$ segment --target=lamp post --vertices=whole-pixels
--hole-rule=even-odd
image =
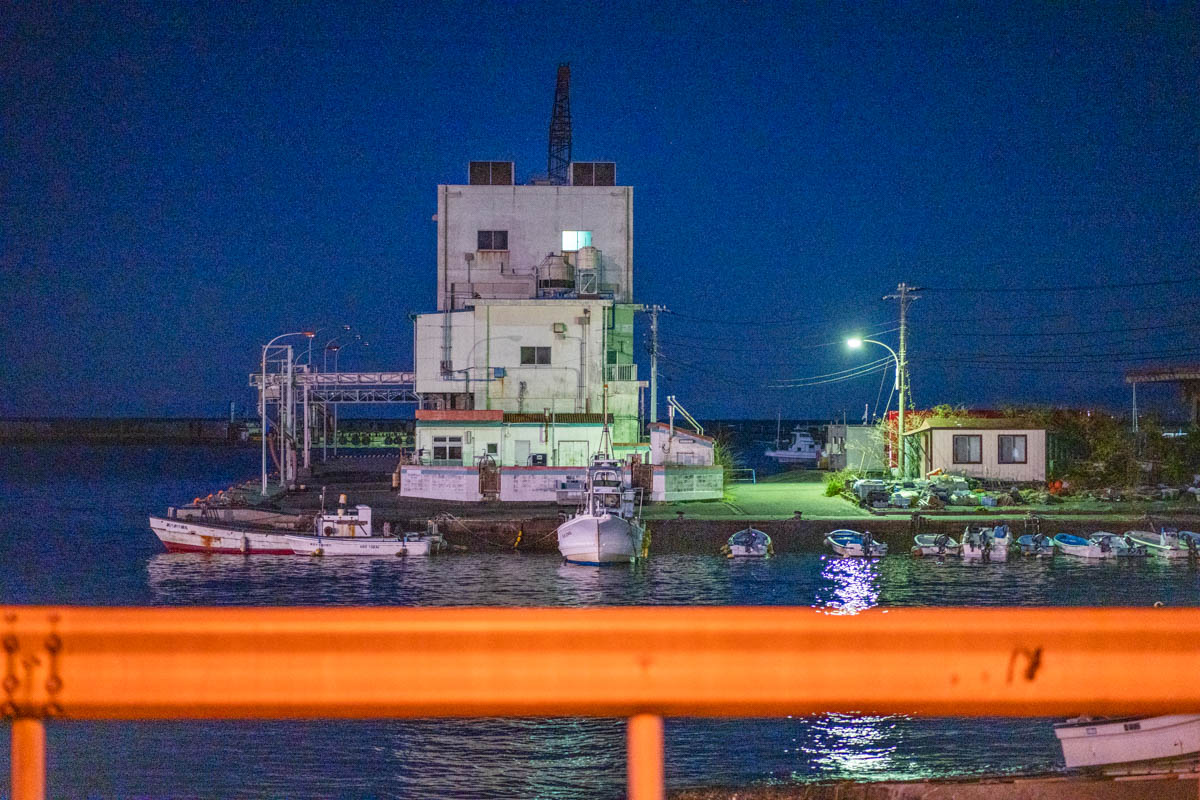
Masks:
[[[853,349],[861,348],[864,342],[878,345],[886,349],[892,357],[895,365],[895,388],[898,393],[898,422],[897,431],[898,463],[901,478],[906,477],[906,461],[904,439],[905,407],[906,403],[905,390],[907,383],[901,376],[902,368],[901,361],[896,351],[883,342],[867,338],[853,337],[847,340],[847,346]]]
[[[369,347],[369,342],[365,341],[360,334],[354,334],[352,341],[344,346],[338,343],[340,337],[335,337],[326,343],[323,356],[323,372],[327,370],[329,351],[334,353],[334,375],[338,374],[338,359],[341,349],[348,347],[356,343],[360,343],[365,347]],[[338,404],[335,400],[333,404],[334,410],[333,428],[334,446],[334,454],[336,458],[337,452]],[[325,440],[328,436],[323,436],[323,461],[327,450]]]
[[[261,495],[265,498],[267,491],[267,387],[266,368],[269,349],[279,340],[291,336],[305,336],[311,339],[315,335],[313,331],[306,330],[282,334],[275,337],[263,346],[261,364],[261,387],[260,391],[261,429]],[[283,436],[283,418],[284,388],[281,384],[279,403],[281,408],[280,419],[280,435]],[[285,479],[286,459],[280,462],[281,476],[281,485]],[[288,371],[288,379],[290,384],[291,360],[289,356]],[[289,384],[288,391],[292,389]]]

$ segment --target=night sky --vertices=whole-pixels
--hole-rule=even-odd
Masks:
[[[1054,3],[834,4],[700,4],[447,3],[291,5],[227,4],[10,4],[0,16],[1,238],[2,415],[222,415],[232,400],[253,408],[247,381],[262,343],[280,332],[350,322],[370,344],[342,350],[342,369],[408,369],[412,364],[410,312],[435,308],[436,184],[465,182],[469,159],[514,160],[521,182],[544,170],[556,64],[571,62],[575,159],[616,161],[618,183],[635,186],[635,299],[669,306],[662,323],[664,387],[699,417],[859,415],[888,401],[891,374],[845,372],[887,355],[880,347],[849,352],[841,340],[859,332],[896,345],[896,304],[881,299],[902,280],[928,289],[910,310],[914,401],[988,406],[1029,403],[1121,408],[1129,402],[1122,370],[1158,362],[1200,362],[1200,11],[1196,3],[1148,3],[1128,7]],[[1167,408],[1173,391],[1162,387],[1144,400]]]

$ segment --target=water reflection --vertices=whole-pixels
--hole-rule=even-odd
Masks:
[[[803,750],[811,756],[811,761],[822,771],[864,779],[871,774],[887,773],[893,770],[892,757],[896,750],[895,738],[892,734],[898,717],[862,716],[829,714],[811,719],[808,732],[809,741]]]
[[[826,557],[821,572],[822,583],[817,590],[814,607],[828,610],[832,613],[843,614],[856,614],[878,604],[879,593],[880,559],[863,559]]]

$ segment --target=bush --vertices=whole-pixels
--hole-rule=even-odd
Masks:
[[[828,497],[836,496],[847,490],[855,479],[855,474],[847,469],[827,474],[825,478],[826,484],[824,494]]]

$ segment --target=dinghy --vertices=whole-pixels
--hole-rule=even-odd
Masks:
[[[964,558],[991,561],[1006,561],[1009,547],[1012,542],[1011,534],[1007,525],[1001,525],[993,527],[976,527],[968,525],[965,530],[962,542],[961,553]]]
[[[728,558],[769,558],[773,553],[773,547],[770,536],[764,532],[753,528],[746,528],[731,535],[721,550]]]
[[[1193,532],[1161,527],[1158,533],[1141,530],[1127,531],[1125,537],[1147,550],[1149,554],[1168,559],[1181,558],[1196,558],[1200,553],[1200,538]]]
[[[1061,744],[1067,769],[1105,768],[1111,765],[1140,763],[1146,766],[1180,761],[1192,763],[1200,752],[1200,715],[1170,715],[1157,717],[1079,718],[1054,725],[1055,733]]]
[[[840,529],[828,534],[825,541],[838,555],[846,557],[881,557],[887,554],[887,544],[873,539],[869,531],[861,533],[852,530]]]
[[[1017,539],[1017,543],[1023,555],[1034,556],[1047,556],[1052,557],[1054,554],[1054,546],[1052,538],[1040,533],[1035,534],[1026,534],[1021,536]]]
[[[1148,554],[1146,548],[1129,539],[1110,532],[1101,531],[1091,534],[1088,538],[1062,533],[1056,535],[1053,540],[1056,547],[1066,555],[1091,560],[1101,560],[1132,557],[1144,557]]]
[[[914,538],[915,544],[912,549],[912,555],[919,557],[943,557],[949,555],[959,555],[961,550],[961,544],[946,534],[917,534]]]

